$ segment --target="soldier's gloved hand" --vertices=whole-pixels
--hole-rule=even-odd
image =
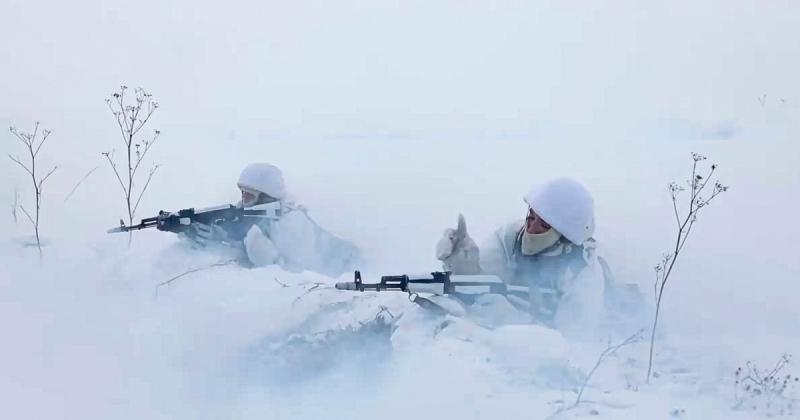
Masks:
[[[480,257],[478,247],[467,232],[465,219],[462,214],[459,214],[458,225],[456,229],[449,228],[444,231],[443,236],[436,245],[436,258],[443,262],[443,267],[446,271],[450,271],[454,274],[480,274],[481,270],[479,261]]]
[[[219,242],[223,239],[222,238],[219,227],[197,222],[192,222],[186,234],[194,246],[203,248],[212,243]]]

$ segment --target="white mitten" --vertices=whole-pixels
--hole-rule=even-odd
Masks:
[[[458,225],[456,229],[446,229],[442,237],[436,245],[436,258],[443,262],[443,266],[446,271],[450,271],[454,274],[466,275],[471,274],[480,274],[481,270],[479,262],[479,249],[467,232],[465,218],[459,213]]]
[[[267,237],[264,234],[258,226],[253,225],[248,232],[244,240],[244,248],[248,258],[253,265],[257,267],[265,266],[277,263],[279,258],[279,253],[274,243]]]

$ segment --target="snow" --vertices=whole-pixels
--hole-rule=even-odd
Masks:
[[[0,125],[26,127],[37,118],[54,131],[41,156],[43,166],[61,165],[46,186],[42,211],[43,260],[29,244],[31,231],[25,220],[0,215],[0,403],[4,418],[62,419],[374,419],[444,418],[757,419],[780,414],[765,408],[763,400],[737,408],[734,373],[750,359],[767,368],[785,352],[800,356],[797,193],[800,189],[798,9],[787,4],[707,1],[689,6],[525,4],[488,6],[430,1],[400,9],[387,3],[361,7],[327,4],[279,6],[272,2],[249,2],[242,7],[178,0],[169,10],[153,0],[134,8],[109,2],[62,3],[0,5],[3,63],[0,78]],[[435,243],[463,212],[476,243],[527,211],[521,195],[539,180],[566,175],[583,181],[594,196],[599,247],[620,280],[640,285],[649,298],[653,267],[674,238],[667,183],[686,176],[691,151],[701,152],[720,164],[719,175],[731,188],[702,216],[680,259],[665,298],[653,380],[646,384],[648,342],[627,345],[599,366],[575,409],[576,390],[609,342],[618,343],[651,320],[630,318],[620,329],[563,332],[520,323],[518,314],[487,297],[461,316],[431,314],[398,292],[363,293],[335,290],[333,284],[353,278],[224,264],[231,256],[189,248],[174,236],[154,231],[136,232],[130,249],[125,234],[106,235],[124,212],[115,180],[105,165],[72,190],[89,169],[104,164],[97,155],[118,145],[114,123],[101,100],[121,82],[147,87],[162,104],[151,123],[163,133],[150,155],[160,166],[137,214],[237,202],[236,177],[252,161],[271,161],[284,171],[287,191],[323,227],[364,249],[363,281],[440,269]],[[26,174],[9,162],[0,166],[0,203],[29,199]],[[0,154],[19,154],[18,144],[0,136]],[[800,374],[796,361],[784,373]],[[800,399],[796,385],[786,394]]]
[[[573,403],[576,389],[606,344],[605,340],[563,335],[542,326],[513,324],[487,328],[469,317],[437,316],[413,304],[404,293],[336,291],[334,280],[311,272],[289,273],[274,266],[252,270],[229,264],[197,271],[163,286],[158,285],[188,269],[205,267],[222,260],[220,256],[176,244],[174,237],[144,234],[136,237],[129,251],[120,237],[104,238],[94,246],[64,250],[55,245],[45,248],[45,259],[40,265],[31,250],[5,245],[1,325],[6,334],[0,390],[8,410],[32,418],[375,418],[421,418],[466,417],[544,418]],[[760,345],[740,335],[693,335],[670,332],[660,343],[657,361],[659,376],[649,386],[644,383],[647,344],[639,343],[621,350],[600,367],[584,393],[582,405],[559,414],[554,418],[669,418],[676,409],[680,418],[754,418],[750,413],[733,411],[732,371],[750,357],[768,363],[780,352],[799,348],[797,337],[759,335]]]

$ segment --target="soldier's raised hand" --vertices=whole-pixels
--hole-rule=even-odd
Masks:
[[[479,249],[467,232],[466,223],[463,215],[459,213],[457,229],[453,229],[449,228],[445,230],[442,237],[438,242],[436,246],[436,258],[442,261],[445,270],[450,271],[454,274],[480,274]]]

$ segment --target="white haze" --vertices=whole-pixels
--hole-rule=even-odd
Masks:
[[[521,197],[537,181],[564,174],[582,179],[595,194],[599,239],[619,278],[651,290],[652,267],[673,242],[674,226],[666,183],[688,176],[690,151],[703,153],[719,164],[720,178],[732,188],[704,212],[668,289],[663,318],[676,343],[705,335],[723,336],[737,347],[729,357],[773,358],[785,351],[800,352],[797,245],[800,235],[796,217],[800,184],[800,84],[800,8],[793,2],[710,1],[669,3],[611,2],[273,2],[137,1],[15,2],[0,3],[0,125],[29,129],[36,119],[54,132],[42,152],[43,163],[60,165],[45,190],[43,232],[52,243],[40,268],[32,254],[18,250],[15,239],[31,232],[23,219],[15,225],[9,209],[15,187],[29,201],[27,178],[10,160],[0,166],[0,202],[4,202],[0,316],[5,338],[0,363],[8,374],[0,389],[18,417],[25,417],[25,405],[54,404],[69,418],[199,417],[186,403],[213,408],[208,417],[268,417],[272,409],[291,419],[276,395],[220,395],[228,366],[198,367],[221,362],[277,320],[248,317],[268,313],[254,296],[236,294],[239,277],[250,294],[273,292],[272,286],[252,286],[262,275],[268,283],[279,271],[225,271],[226,285],[215,284],[213,271],[185,281],[172,309],[151,299],[152,285],[192,264],[184,255],[169,261],[174,236],[143,231],[126,254],[123,239],[104,234],[123,214],[121,194],[100,152],[121,146],[113,119],[103,101],[120,84],[145,87],[162,104],[151,124],[162,133],[150,156],[161,166],[137,214],[235,201],[237,172],[250,161],[269,161],[283,168],[289,189],[320,224],[366,249],[370,276],[438,269],[432,250],[440,234],[463,212],[472,235],[479,243],[498,226],[525,213]],[[22,154],[21,145],[8,133],[0,143],[1,153]],[[150,339],[159,327],[174,334],[174,343]],[[100,167],[64,202],[75,183],[96,165]],[[204,308],[214,308],[222,319],[204,318]],[[209,379],[208,387],[185,385]],[[176,389],[189,393],[169,398]]]

